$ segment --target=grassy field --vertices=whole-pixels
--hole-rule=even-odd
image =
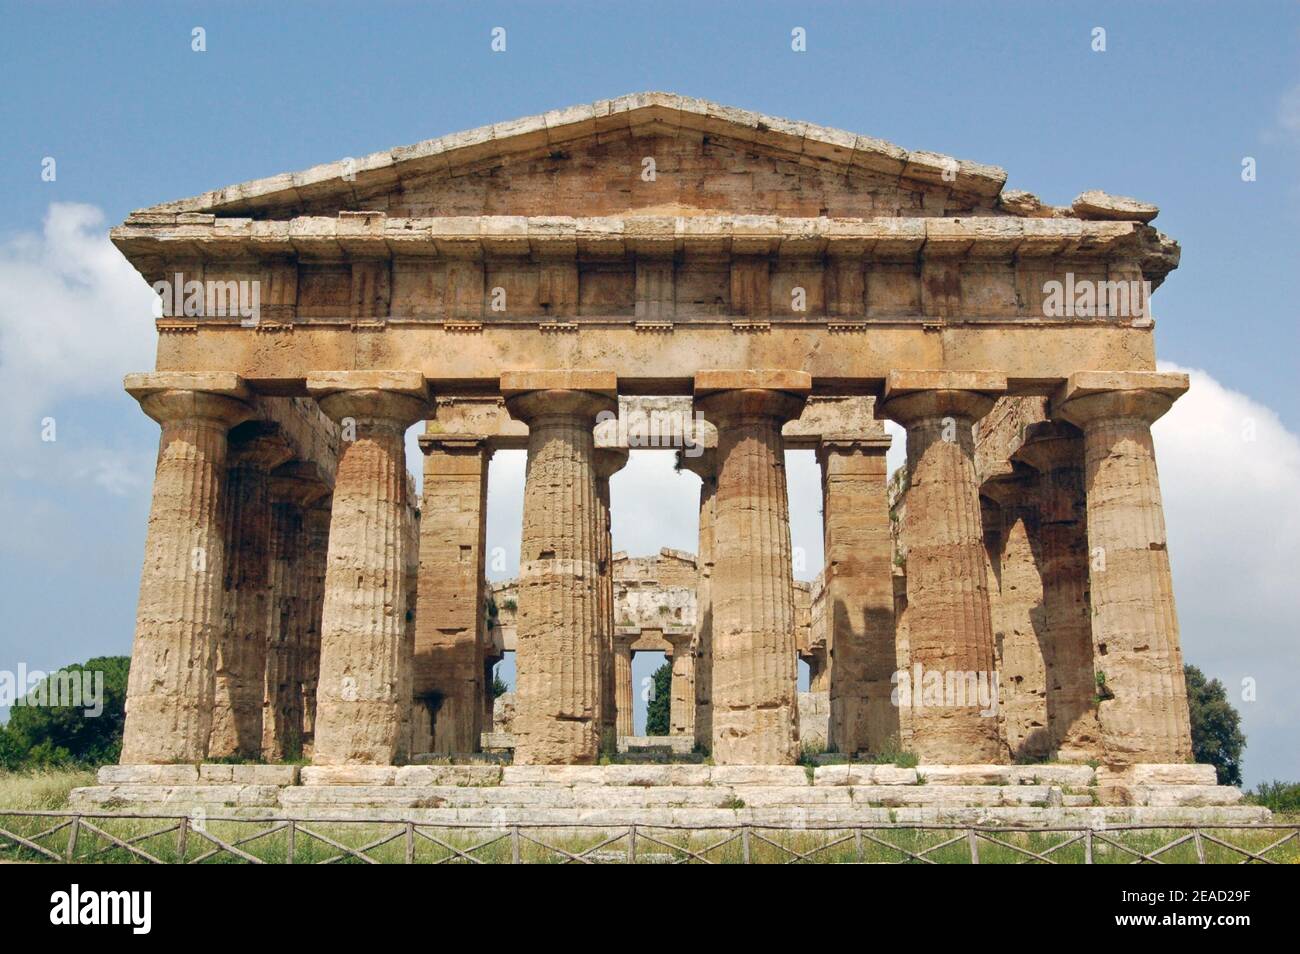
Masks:
[[[294,863],[316,863],[335,858],[341,863],[361,863],[339,846],[363,852],[378,862],[402,863],[409,853],[417,864],[461,859],[453,848],[487,863],[525,862],[564,863],[567,852],[576,854],[596,847],[590,860],[615,864],[627,861],[629,841],[625,831],[614,838],[596,833],[522,832],[514,842],[509,832],[408,829],[402,824],[348,823],[310,823],[290,831],[266,822],[209,822],[199,832],[188,826],[183,835],[175,820],[95,819],[93,825],[161,861],[232,863],[245,860],[213,843],[204,833],[268,863],[286,863],[292,845]],[[970,845],[961,830],[900,829],[855,835],[850,831],[752,831],[748,840],[748,858],[753,863],[791,861],[794,853],[812,853],[807,861],[822,863],[907,861],[907,851],[918,852],[953,841],[926,856],[937,863],[971,863]],[[26,773],[0,773],[0,827],[64,857],[72,827],[51,819],[4,814],[5,810],[64,810],[70,789],[95,782],[90,770],[52,770]],[[695,851],[714,863],[743,863],[747,847],[736,831],[693,832],[641,829],[636,844],[637,863],[672,863]],[[1040,854],[1063,844],[1049,856],[1059,863],[1084,863],[1084,842],[1072,833],[1015,832],[977,839],[980,864],[1019,863],[1032,860],[1023,850]],[[1104,839],[1147,854],[1189,833],[1172,830],[1105,832],[1093,837],[1093,863],[1130,863],[1137,857]],[[1284,830],[1207,830],[1200,846],[1208,863],[1241,861],[1242,855],[1213,842],[1214,838],[1258,852],[1286,835]],[[76,842],[77,861],[141,863],[146,860],[101,834],[82,827]],[[50,861],[49,857],[0,834],[0,861]],[[1167,863],[1196,863],[1198,846],[1189,835],[1185,842],[1158,856]],[[1299,837],[1267,855],[1271,860],[1300,864]],[[1278,824],[1297,823],[1297,816],[1276,816]]]

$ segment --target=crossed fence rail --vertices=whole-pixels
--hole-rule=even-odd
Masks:
[[[969,863],[1138,863],[1300,863],[1300,825],[1263,823],[1202,826],[1115,825],[1104,828],[1062,827],[1028,829],[984,826],[875,824],[780,827],[753,825],[628,825],[529,823],[493,825],[396,819],[279,818],[14,810],[0,810],[0,859],[72,863],[370,863],[588,863]]]

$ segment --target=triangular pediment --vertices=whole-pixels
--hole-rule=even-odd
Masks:
[[[339,211],[383,211],[391,216],[512,215],[603,215],[642,210],[652,214],[684,214],[716,212],[866,217],[884,215],[949,214],[993,209],[1007,177],[1003,169],[928,152],[906,150],[888,142],[832,128],[779,118],[667,93],[649,92],[572,107],[254,181],[151,207],[143,213],[200,213],[260,219],[333,214]]]

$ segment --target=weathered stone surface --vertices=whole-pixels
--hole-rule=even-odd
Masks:
[[[979,501],[974,470],[973,424],[993,407],[993,395],[1006,386],[1005,378],[986,372],[945,373],[925,371],[891,374],[877,412],[907,427],[908,487],[901,535],[906,545],[908,636],[912,672],[921,674],[920,685],[912,685],[909,710],[913,750],[924,759],[958,763],[999,759],[1002,753],[995,707],[968,697],[982,678],[989,687],[995,665]],[[942,700],[925,691],[936,679],[942,686]]]
[[[891,765],[855,764],[817,766],[814,770],[814,785],[868,785],[872,786],[889,785],[917,785],[917,770],[909,768],[903,768]]]
[[[828,650],[832,663],[827,674],[830,711],[827,745],[837,752],[881,751],[899,735],[897,708],[891,700],[893,674],[896,669],[892,572],[893,547],[890,530],[885,456],[891,439],[848,434],[824,439],[818,453],[822,476],[825,547],[824,595]]]
[[[488,463],[493,452],[485,439],[471,436],[451,438],[427,434],[419,440],[425,458],[419,546],[420,578],[413,666],[413,750],[463,754],[477,750],[484,723],[485,668],[484,663],[484,575]]]
[[[238,378],[230,374],[229,380],[199,382],[225,391],[169,389],[139,391],[142,408],[162,426],[141,581],[121,759],[124,764],[198,760],[207,753],[214,691],[213,658],[220,627],[226,548],[223,520],[229,427],[253,415],[250,406],[229,394],[245,393]],[[127,389],[145,387],[146,376],[130,376]]]
[[[516,763],[523,764],[594,763],[600,750],[601,640],[598,551],[600,534],[593,431],[598,413],[614,411],[613,378],[600,372],[573,371],[556,375],[504,374],[501,386],[511,414],[530,424],[517,621],[517,711],[514,726]]]
[[[1097,785],[1215,785],[1216,773],[1214,766],[1206,764],[1186,763],[1164,764],[1140,763],[1125,765],[1101,765],[1096,770]]]
[[[197,784],[199,777],[199,767],[191,764],[124,764],[101,766],[95,775],[100,786],[120,785],[176,785]]]
[[[790,764],[797,759],[797,677],[795,653],[794,605],[787,495],[781,425],[800,412],[809,386],[807,376],[789,372],[710,372],[697,377],[697,409],[718,428],[718,481],[714,499],[714,566],[711,590],[712,626],[712,755],[719,765]]]
[[[313,758],[317,764],[392,763],[410,742],[402,737],[403,724],[409,725],[411,648],[407,634],[407,511],[409,491],[403,442],[405,429],[426,412],[426,399],[418,395],[424,383],[416,376],[391,373],[347,377],[350,372],[307,381],[324,411],[346,430],[333,498],[322,624],[321,656]]]
[[[1145,223],[1157,217],[1159,210],[1157,206],[1128,197],[1111,195],[1102,191],[1092,190],[1083,193],[1076,197],[1072,204],[1072,211],[1082,219],[1133,220]]]
[[[1078,374],[1071,377],[1052,401],[1056,412],[1083,430],[1092,618],[1092,637],[1100,703],[1096,712],[1106,762],[1185,762],[1191,758],[1190,724],[1159,484],[1150,427],[1187,387],[1186,375],[1133,373],[1125,375]]]

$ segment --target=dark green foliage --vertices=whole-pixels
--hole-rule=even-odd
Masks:
[[[1254,804],[1266,807],[1275,813],[1293,815],[1300,814],[1300,783],[1274,780],[1270,782],[1262,782],[1252,791],[1247,794],[1247,800]]]
[[[121,747],[129,657],[96,657],[81,665],[66,666],[62,672],[103,673],[102,712],[95,716],[87,715],[86,706],[16,705],[11,708],[8,723],[0,728],[0,767],[12,770],[56,766],[96,766],[117,761]],[[50,696],[55,674],[42,683],[46,696]],[[27,700],[40,699],[43,690],[38,689],[28,694]]]
[[[1185,669],[1194,758],[1197,763],[1215,765],[1219,784],[1241,786],[1241,757],[1247,741],[1240,729],[1240,716],[1228,700],[1224,686],[1218,679],[1208,680],[1197,667],[1188,665]]]
[[[653,673],[653,694],[648,703],[646,730],[647,736],[669,735],[671,692],[671,664],[665,663]]]

